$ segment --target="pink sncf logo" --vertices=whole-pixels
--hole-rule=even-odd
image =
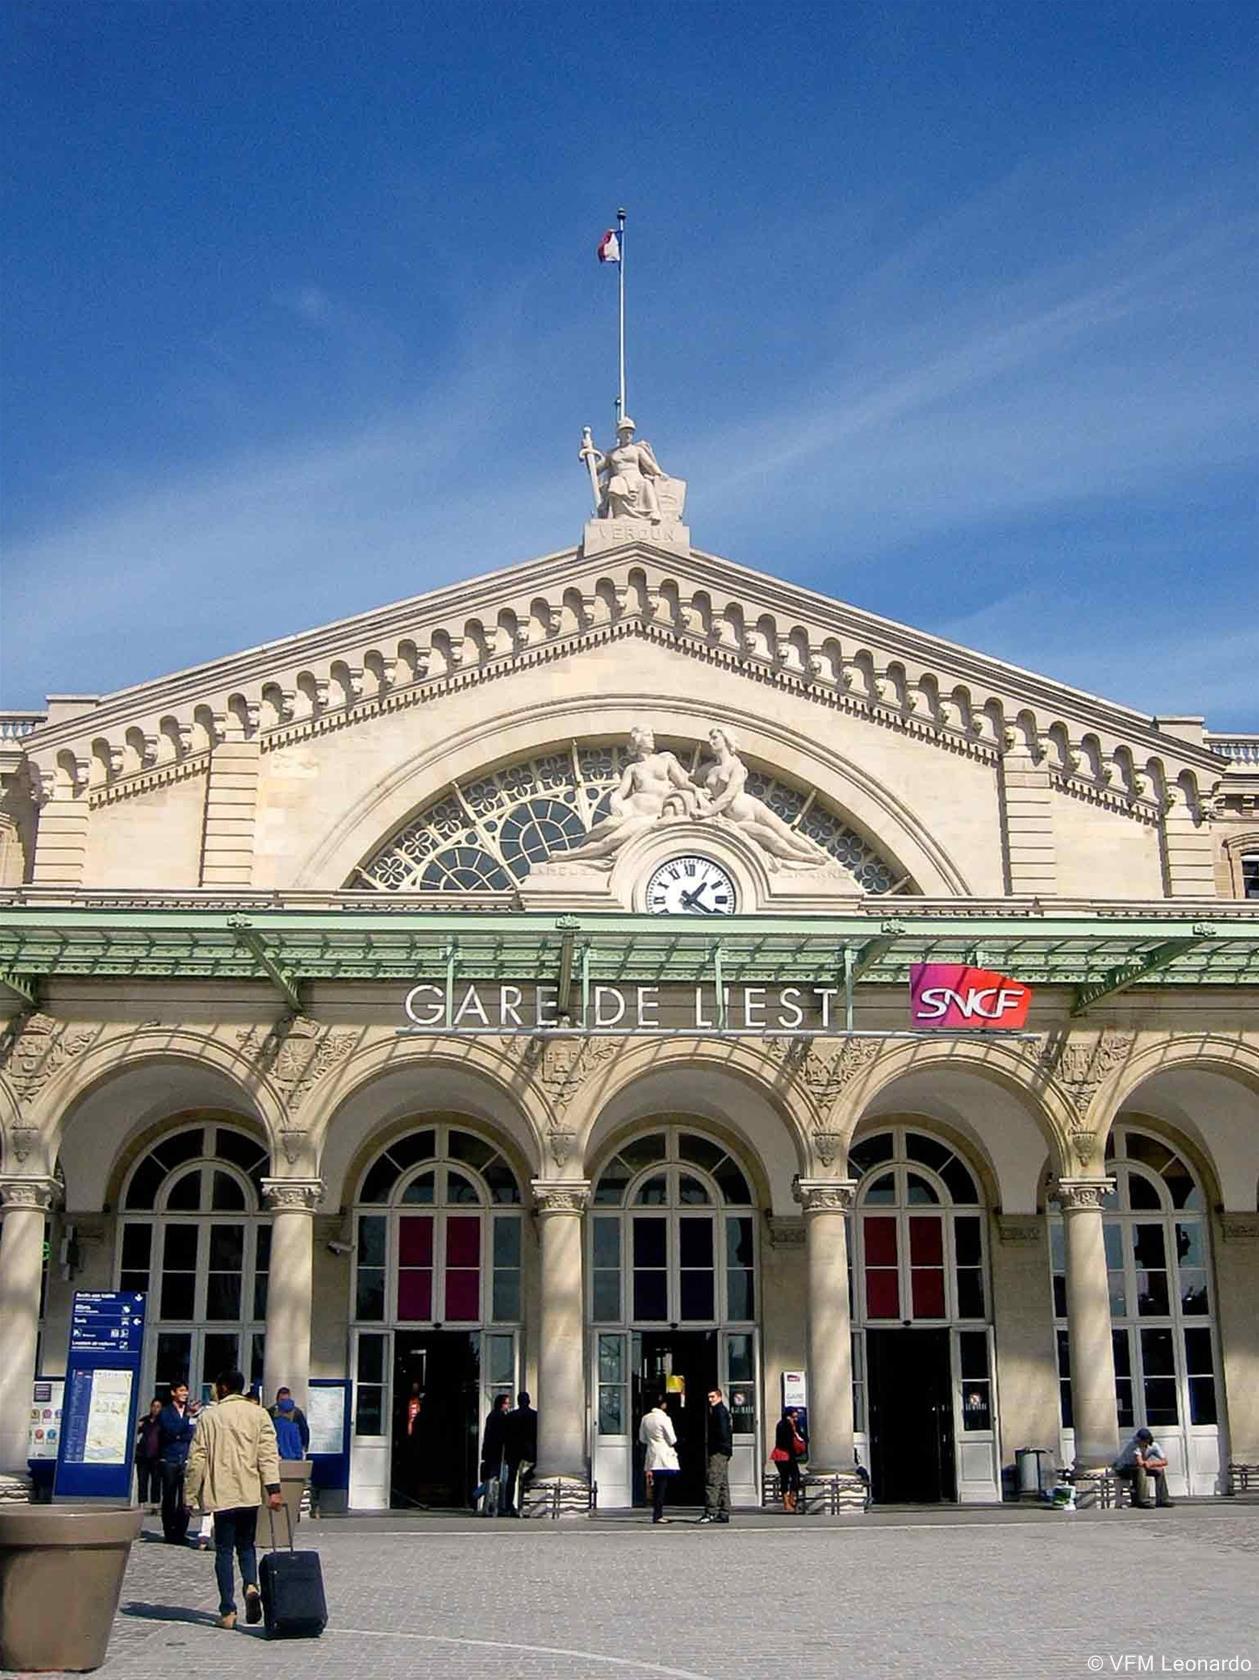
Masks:
[[[913,1027],[929,1030],[1019,1029],[1025,1026],[1032,988],[1003,974],[961,964],[924,963],[911,966],[911,1020]]]

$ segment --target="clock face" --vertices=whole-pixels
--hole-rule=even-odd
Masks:
[[[646,887],[646,909],[656,914],[720,915],[733,913],[736,908],[736,890],[730,874],[720,865],[700,855],[686,854],[666,861],[652,872]]]

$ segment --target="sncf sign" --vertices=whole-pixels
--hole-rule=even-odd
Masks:
[[[1023,1029],[1032,993],[1030,987],[999,973],[959,964],[924,963],[911,966],[911,1018],[913,1026],[920,1029]]]

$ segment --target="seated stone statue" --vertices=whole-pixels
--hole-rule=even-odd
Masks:
[[[714,758],[700,767],[694,779],[703,796],[694,814],[700,820],[723,817],[769,856],[796,869],[830,864],[830,856],[820,846],[792,829],[774,810],[746,790],[748,771],[738,754],[733,736],[724,728],[714,727],[707,737]]]
[[[617,787],[609,797],[609,815],[594,826],[581,844],[562,854],[563,861],[595,861],[610,858],[635,836],[665,816],[695,815],[699,797],[691,780],[673,753],[656,750],[652,730],[636,726],[630,733],[630,758]]]

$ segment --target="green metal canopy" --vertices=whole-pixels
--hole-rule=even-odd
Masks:
[[[518,910],[385,907],[376,898],[371,907],[309,910],[252,906],[246,911],[16,904],[0,909],[0,983],[30,1007],[45,981],[74,977],[268,981],[298,1010],[302,983],[463,979],[558,984],[563,999],[577,982],[654,984],[724,982],[905,984],[912,962],[967,962],[1003,971],[1030,985],[1073,987],[1073,1014],[1133,986],[1240,986],[1259,984],[1259,915],[1229,907],[1210,923],[1142,907],[1089,914],[976,913],[904,903],[890,920],[886,905],[842,915],[697,917],[681,919],[618,913],[563,915]]]

